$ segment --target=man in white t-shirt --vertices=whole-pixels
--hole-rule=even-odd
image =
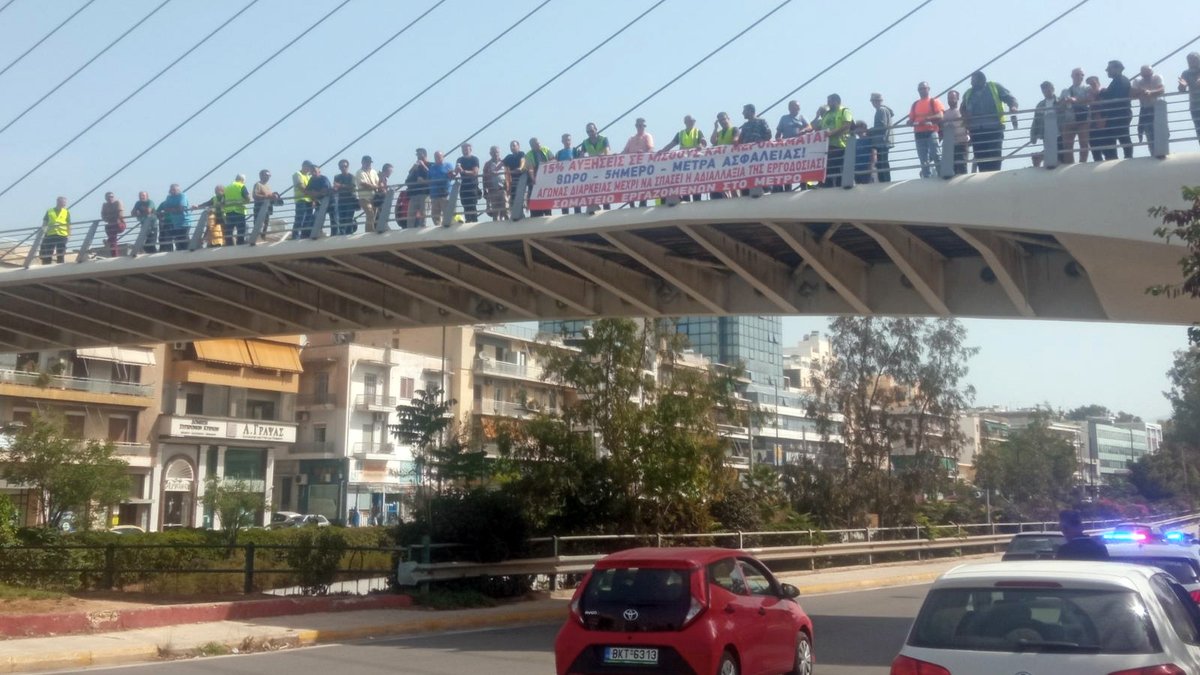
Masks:
[[[1142,65],[1139,74],[1131,80],[1131,93],[1138,98],[1140,103],[1137,129],[1139,141],[1148,140],[1152,145],[1154,136],[1153,121],[1153,113],[1155,101],[1164,94],[1164,85],[1161,77],[1148,65]]]
[[[366,223],[365,231],[374,232],[377,213],[374,199],[380,187],[379,173],[372,168],[373,160],[368,154],[361,161],[361,169],[355,174],[356,194],[360,207],[364,212]]]

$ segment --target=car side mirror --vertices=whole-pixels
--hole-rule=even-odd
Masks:
[[[800,590],[794,585],[787,583],[782,583],[781,585],[782,593],[784,598],[793,599],[800,597]]]

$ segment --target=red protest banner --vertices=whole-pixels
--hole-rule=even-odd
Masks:
[[[756,188],[825,180],[828,132],[819,131],[779,141],[653,153],[634,153],[581,158],[563,162],[547,162],[540,166],[529,204],[530,210],[541,210],[657,199],[667,197]]]

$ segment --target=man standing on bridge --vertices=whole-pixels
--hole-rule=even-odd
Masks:
[[[57,198],[55,207],[47,210],[42,222],[45,231],[40,248],[41,262],[46,265],[51,264],[54,255],[57,255],[57,263],[64,263],[67,239],[70,233],[70,213],[67,207],[67,197],[61,196]]]
[[[824,186],[829,187],[840,186],[848,135],[853,133],[854,120],[851,111],[842,105],[840,95],[835,93],[828,96],[826,111],[822,116],[819,123],[819,128],[829,132],[828,145],[826,160],[826,178]]]
[[[961,108],[962,117],[970,136],[977,168],[980,172],[1000,170],[1005,126],[1007,119],[1002,106],[1007,105],[1011,114],[1019,107],[1017,101],[1007,89],[998,83],[988,81],[982,71],[975,71],[971,77],[971,87],[964,93]],[[1013,128],[1018,127],[1015,115],[1012,120]]]

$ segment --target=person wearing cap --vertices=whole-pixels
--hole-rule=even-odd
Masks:
[[[920,168],[920,178],[928,178],[938,174],[940,149],[939,140],[940,127],[945,107],[937,98],[930,96],[930,84],[922,80],[917,87],[919,98],[910,106],[909,123],[913,128]]]
[[[370,155],[363,155],[361,162],[361,168],[355,175],[356,194],[360,208],[364,211],[365,221],[365,231],[370,232],[374,231],[378,211],[374,204],[374,197],[380,185],[379,173],[372,168],[373,161]]]
[[[975,71],[971,76],[971,86],[963,95],[961,106],[961,115],[970,136],[977,169],[982,172],[1000,171],[1002,162],[1001,158],[1005,127],[1008,120],[1003,108],[1007,104],[1010,113],[1014,113],[1019,106],[1016,99],[1004,86],[988,80],[982,71]],[[1012,120],[1013,128],[1017,127],[1017,118],[1013,116]]]
[[[252,197],[254,204],[255,223],[261,218],[269,218],[274,205],[281,203],[279,194],[272,189],[269,183],[272,173],[268,170],[264,169],[259,172],[259,181],[253,186]]]
[[[1099,127],[1093,134],[1093,146],[1098,149],[1105,160],[1118,158],[1117,143],[1122,145],[1125,158],[1132,158],[1132,140],[1130,136],[1130,124],[1132,120],[1131,85],[1129,78],[1123,75],[1124,65],[1118,60],[1110,60],[1105,70],[1111,79],[1109,86],[1100,92],[1096,106]]]
[[[306,194],[307,185],[315,165],[309,160],[304,160],[301,169],[292,175],[292,184],[294,196],[295,216],[291,236],[293,240],[303,238],[301,232],[311,231],[314,212],[312,200]]]
[[[651,134],[646,131],[646,119],[638,117],[635,122],[636,133],[629,138],[623,151],[625,153],[636,153],[640,152],[647,153],[654,151],[654,140]]]
[[[890,174],[889,151],[894,145],[893,119],[895,114],[890,107],[884,105],[882,95],[876,91],[870,94],[870,103],[876,109],[870,133],[876,153],[876,162],[875,162],[877,182],[884,183],[890,183]]]

